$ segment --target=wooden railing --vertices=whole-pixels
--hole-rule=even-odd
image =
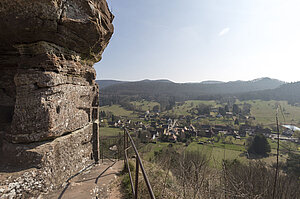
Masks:
[[[128,131],[125,127],[124,132],[124,166],[126,165],[127,167],[131,185],[131,189],[133,194],[133,198],[136,199],[138,198],[138,185],[139,173],[139,169],[140,167],[143,175],[143,178],[145,182],[148,189],[149,194],[151,199],[155,199],[155,198],[151,185],[147,176],[143,165],[137,149],[132,138],[128,132]],[[128,150],[130,149],[132,148],[135,154],[136,165],[135,174],[135,183],[133,183],[133,180],[129,164],[128,155]],[[130,144],[132,146],[129,146],[129,142]]]

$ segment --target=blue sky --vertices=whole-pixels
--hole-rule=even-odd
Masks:
[[[103,54],[102,60],[95,65],[98,79],[136,80],[149,79],[169,79],[175,82],[198,82],[206,80],[218,80],[222,81],[241,80],[249,80],[261,77],[269,77],[289,81],[300,81],[300,0],[294,0],[108,0],[111,9],[115,17],[114,21],[115,31],[110,43]]]

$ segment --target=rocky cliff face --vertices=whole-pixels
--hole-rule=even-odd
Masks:
[[[38,192],[54,188],[76,172],[88,164],[91,157],[97,153],[96,145],[92,138],[97,132],[97,124],[98,89],[95,79],[95,71],[92,64],[101,60],[101,56],[113,33],[112,15],[105,0],[2,0],[0,4],[0,115],[0,150],[1,172],[5,170],[6,174],[0,173],[0,192],[10,193],[9,184],[24,174],[17,174],[15,178],[2,183],[9,168],[19,172],[25,169],[34,169],[34,175],[42,179],[40,187]],[[93,143],[95,153],[91,155]]]

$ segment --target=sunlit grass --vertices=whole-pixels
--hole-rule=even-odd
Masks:
[[[254,122],[256,123],[260,123],[266,125],[275,125],[275,120],[277,105],[279,104],[282,108],[282,114],[280,110],[279,117],[280,124],[281,123],[288,123],[300,124],[300,107],[291,105],[286,101],[275,101],[273,100],[271,101],[253,100],[249,100],[247,101],[243,101],[239,103],[243,103],[245,102],[251,104],[251,115],[252,115],[256,118]]]
[[[141,110],[142,111],[152,111],[154,106],[159,105],[159,103],[151,101],[141,100],[143,101],[134,101],[130,103],[133,104],[136,108]]]
[[[102,127],[101,127],[100,128],[100,136],[119,136],[120,133],[121,135],[122,137],[123,135],[123,130],[122,130],[119,128]]]
[[[136,116],[133,111],[129,111],[125,109],[119,105],[113,105],[111,106],[106,106],[100,107],[100,111],[110,112],[115,115],[117,116],[132,117]]]

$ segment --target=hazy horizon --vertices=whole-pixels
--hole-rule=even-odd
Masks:
[[[300,81],[299,74],[300,56],[297,55],[300,50],[300,11],[300,1],[292,0],[246,0],[242,1],[236,0],[229,0],[225,2],[220,0],[203,1],[195,0],[189,0],[185,1],[175,0],[171,3],[166,1],[152,0],[139,1],[135,0],[121,1],[115,1],[109,0],[109,5],[115,17],[114,21],[115,31],[109,45],[103,54],[103,59],[95,65],[97,73],[97,79],[117,79],[133,81],[147,79],[168,79],[175,82],[198,82],[210,80],[222,81],[251,80],[260,77],[270,77],[287,82]]]
[[[209,79],[197,81],[193,81],[193,82],[192,81],[180,82],[174,81],[170,79],[166,78],[152,79],[146,78],[133,80],[119,79],[108,79],[110,78],[102,79],[95,79],[98,80],[107,80],[122,81],[131,82],[147,80],[153,81],[162,80],[168,80],[175,83],[200,83],[203,82],[210,81],[225,82],[223,83],[238,81],[251,81],[259,79],[268,78],[277,80],[282,81],[286,83],[299,82],[297,81],[289,81],[289,82],[274,78],[268,77],[261,77],[252,79],[244,80],[240,80],[242,79],[234,80],[224,81],[213,79]]]

